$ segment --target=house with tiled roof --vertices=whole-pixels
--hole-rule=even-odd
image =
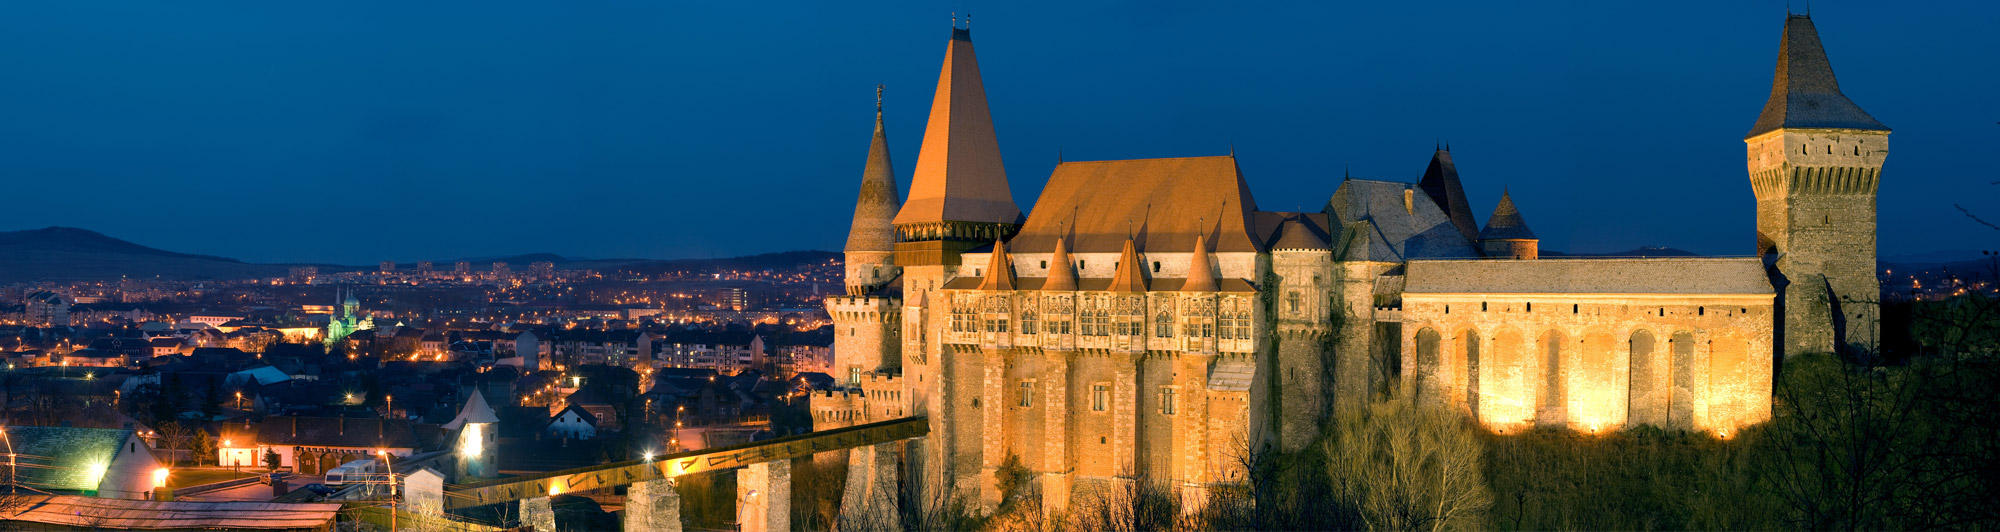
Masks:
[[[31,427],[9,426],[3,428],[17,460],[14,470],[22,486],[50,493],[126,499],[149,499],[156,488],[156,473],[165,465],[157,460],[147,445],[133,430],[66,427]]]

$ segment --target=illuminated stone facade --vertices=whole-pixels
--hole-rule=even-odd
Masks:
[[[1316,441],[1332,412],[1402,392],[1452,406],[1499,432],[1540,425],[1594,432],[1644,424],[1726,436],[1770,417],[1772,376],[1778,354],[1872,338],[1875,315],[1796,288],[1809,277],[1841,297],[1869,298],[1873,264],[1873,182],[1887,129],[1792,130],[1826,125],[1779,117],[1777,129],[1752,134],[1751,168],[1764,258],[1547,259],[1512,198],[1504,196],[1483,230],[1473,221],[1448,147],[1439,147],[1418,184],[1345,178],[1315,213],[1260,210],[1234,156],[1059,163],[1025,216],[1012,203],[967,30],[953,29],[909,197],[898,209],[879,116],[848,245],[847,295],[827,300],[836,328],[834,389],[812,396],[815,426],[823,429],[911,416],[926,417],[931,433],[917,442],[856,454],[850,467],[879,467],[900,453],[902,487],[923,505],[955,500],[988,510],[1001,500],[995,473],[1012,461],[1027,469],[1047,511],[1137,482],[1151,482],[1197,504],[1212,487],[1244,481],[1249,456],[1265,451],[1302,449]],[[1786,71],[1807,48],[1794,42],[1802,19],[1791,19],[1774,99],[1796,96],[1784,83],[1820,75]],[[849,493],[870,492],[850,478]]]

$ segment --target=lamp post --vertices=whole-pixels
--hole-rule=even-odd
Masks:
[[[391,521],[390,532],[394,532],[397,527],[397,517],[396,513],[397,499],[397,488],[393,472],[393,467],[390,461],[390,457],[386,451],[378,449],[377,453],[380,457],[388,474],[388,481],[390,489],[390,497],[389,501],[391,513]]]
[[[677,405],[675,427],[672,442],[674,446],[674,451],[677,452],[681,451],[678,441],[679,433],[682,426],[682,414],[685,409],[684,405]]]
[[[243,400],[243,395],[240,390],[235,392],[235,397],[237,401],[237,407],[239,411],[243,410],[242,402]]]
[[[384,418],[393,417],[393,395],[385,395],[385,399],[386,405]]]
[[[0,427],[0,440],[4,440],[8,448],[8,453],[9,473],[7,481],[9,494],[14,493],[18,484],[18,480],[16,476],[16,455],[11,445],[11,438],[6,432],[4,427]]]

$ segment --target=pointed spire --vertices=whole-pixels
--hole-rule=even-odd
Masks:
[[[1015,289],[1015,277],[1013,273],[1011,259],[1005,250],[1003,242],[996,240],[983,280],[977,290],[1006,291]]]
[[[874,130],[845,250],[849,252],[893,252],[895,240],[893,220],[900,203],[887,141],[881,106],[882,85],[877,86],[877,113]]]
[[[975,53],[967,30],[954,27],[942,68],[922,143],[909,197],[893,220],[898,225],[945,221],[1014,224],[1022,222],[1022,215],[1011,194],[986,99]]]
[[[1219,289],[1210,256],[1206,248],[1205,235],[1198,234],[1195,243],[1195,247],[1190,258],[1189,271],[1186,282],[1182,286],[1181,291],[1215,291]]]
[[[1753,137],[1781,128],[1820,128],[1889,131],[1888,127],[1876,120],[1841,93],[1815,27],[1809,16],[1788,14],[1780,45],[1771,94],[1758,119],[1746,137]]]
[[[1078,289],[1077,276],[1066,243],[1066,238],[1059,236],[1056,241],[1055,247],[1050,260],[1050,267],[1047,279],[1042,288],[1047,291],[1074,291]]]
[[[1436,151],[1418,185],[1446,214],[1453,224],[1467,240],[1477,239],[1478,227],[1469,206],[1447,144],[1445,148]]]
[[[1531,231],[1512,200],[1510,194],[1503,190],[1503,196],[1495,210],[1489,218],[1486,228],[1479,233],[1480,240],[1532,240],[1537,238]]]
[[[454,419],[441,427],[448,430],[455,430],[467,423],[498,423],[499,420],[495,411],[485,400],[482,393],[475,388],[465,405]]]
[[[1144,274],[1145,269],[1142,264],[1133,240],[1128,236],[1123,248],[1108,291],[1115,292],[1143,292],[1147,290]]]

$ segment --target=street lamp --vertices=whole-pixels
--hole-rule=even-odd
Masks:
[[[18,480],[16,476],[16,455],[11,444],[11,437],[6,434],[5,427],[0,427],[0,440],[4,440],[8,448],[9,475],[7,481],[9,494],[14,492],[18,484]]]
[[[390,461],[390,457],[385,450],[378,449],[377,454],[381,459],[388,474],[388,481],[390,488],[390,497],[389,501],[391,512],[391,521],[390,532],[394,532],[397,527],[396,518],[397,520],[396,509],[397,486],[394,478],[393,467]]]

